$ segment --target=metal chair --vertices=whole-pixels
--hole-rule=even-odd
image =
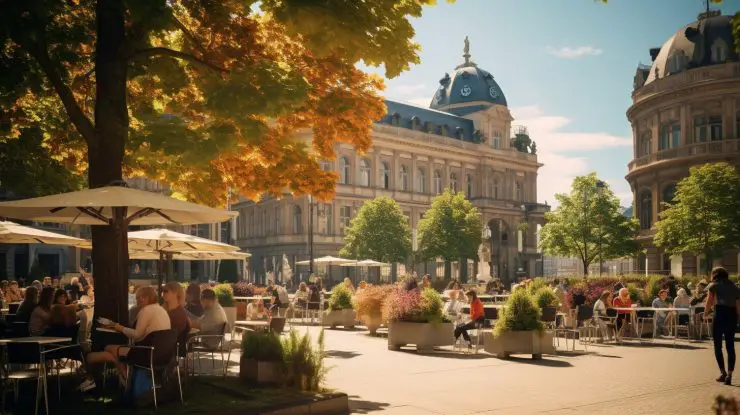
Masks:
[[[636,318],[637,332],[638,338],[642,341],[643,330],[646,322],[651,322],[653,326],[653,330],[652,334],[651,341],[655,341],[655,335],[657,328],[656,326],[655,311],[649,310],[636,310]]]
[[[224,323],[219,330],[212,332],[202,332],[197,334],[188,340],[188,352],[192,353],[193,364],[191,373],[195,375],[195,367],[196,359],[198,359],[198,364],[200,367],[200,354],[211,354],[212,366],[215,370],[215,354],[219,353],[221,357],[221,361],[223,368],[223,376],[227,375],[227,362],[230,361],[231,348],[226,339],[225,335],[228,329],[228,323]],[[224,353],[228,353],[228,357],[226,361],[224,359]]]
[[[170,329],[151,332],[141,343],[148,344],[147,346],[142,344],[131,346],[127,356],[118,358],[132,367],[148,371],[151,375],[152,388],[154,405],[157,409],[157,387],[155,373],[161,373],[166,371],[174,366],[176,371],[181,404],[184,402],[182,388],[178,359],[178,339],[179,333],[174,329]],[[127,379],[132,378],[127,373]]]
[[[679,335],[679,331],[684,330],[686,333],[686,337],[687,341],[691,341],[691,327],[690,323],[691,319],[691,315],[687,314],[676,314],[673,319],[673,323],[671,328],[673,333],[673,345],[675,346]]]
[[[589,320],[593,317],[593,312],[592,308],[584,305],[579,305],[576,310],[576,319],[573,327],[567,328],[568,327],[556,328],[554,331],[554,336],[557,340],[557,344],[559,347],[559,340],[558,333],[561,333],[565,335],[566,350],[568,349],[567,344],[569,335],[572,335],[573,345],[573,351],[575,351],[576,335],[578,335],[580,340],[583,336],[581,328],[584,321]],[[584,346],[587,351],[587,343],[580,341]]]
[[[556,328],[557,312],[557,307],[543,307],[541,311],[541,315],[540,320],[544,323],[547,328],[552,329]]]

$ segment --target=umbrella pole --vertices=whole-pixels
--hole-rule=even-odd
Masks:
[[[166,260],[166,255],[164,251],[159,251],[159,259],[157,263],[157,270],[158,292],[161,299],[162,293],[162,286],[163,278],[162,278],[164,270],[164,264]]]
[[[171,252],[167,252],[169,253],[166,253],[167,267],[166,277],[165,282],[174,281],[174,261],[173,256],[175,255]]]

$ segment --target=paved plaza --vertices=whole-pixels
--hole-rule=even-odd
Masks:
[[[387,350],[385,338],[369,337],[365,331],[327,330],[326,341],[329,367],[328,386],[350,394],[353,413],[374,413],[411,415],[440,414],[451,415],[474,414],[646,414],[709,414],[716,394],[740,396],[740,387],[719,385],[713,380],[718,374],[709,342],[687,344],[684,340],[674,349],[671,342],[659,342],[655,345],[590,346],[587,354],[579,344],[576,353],[547,357],[541,361],[526,359],[501,360],[484,354],[464,355],[449,353],[419,355],[412,351],[396,352]],[[318,328],[297,326],[299,330],[318,334]]]

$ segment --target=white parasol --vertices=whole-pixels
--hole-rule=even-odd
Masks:
[[[76,246],[80,247],[89,246],[89,242],[85,240],[61,234],[46,231],[21,225],[10,221],[0,221],[0,243],[13,244],[44,244],[61,245]]]

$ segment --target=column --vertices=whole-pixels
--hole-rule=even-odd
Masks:
[[[446,158],[444,161],[444,170],[443,187],[445,188],[449,188],[450,186],[450,172],[451,174],[449,162]]]
[[[659,205],[660,202],[658,185],[657,179],[652,183],[651,187],[652,203],[652,218],[651,228],[654,226],[658,219]]]
[[[686,146],[690,144],[691,140],[691,109],[689,104],[685,104],[680,106],[680,114],[681,136],[681,146]]]
[[[413,155],[410,164],[409,181],[410,181],[409,185],[409,190],[415,193],[417,191],[416,187],[417,165],[417,158]]]
[[[639,149],[640,136],[639,131],[636,125],[633,122],[632,126],[633,146],[633,159],[635,159],[639,157],[640,156]]]
[[[659,144],[660,122],[659,117],[660,116],[656,115],[652,117],[652,127],[650,127],[652,139],[651,142],[651,154],[656,154],[659,150]]]
[[[399,155],[398,151],[394,151],[391,165],[390,180],[390,187],[395,190],[399,188],[398,184],[400,177],[400,168]]]
[[[381,187],[382,183],[380,181],[381,164],[380,153],[380,149],[375,148],[372,155],[371,178],[370,183],[372,187]]]
[[[735,117],[735,97],[725,97],[722,102],[723,126],[723,138],[725,139],[735,137],[734,131]]]

